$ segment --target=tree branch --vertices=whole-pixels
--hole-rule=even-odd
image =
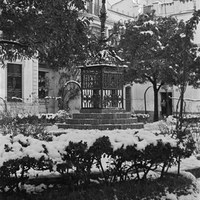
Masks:
[[[22,47],[26,47],[28,45],[24,44],[20,43],[20,42],[8,40],[0,40],[0,44],[8,44],[17,45]]]
[[[145,73],[144,76],[152,83],[153,83],[153,79]]]

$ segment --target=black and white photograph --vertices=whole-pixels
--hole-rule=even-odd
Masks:
[[[0,200],[200,200],[200,0],[0,0]]]

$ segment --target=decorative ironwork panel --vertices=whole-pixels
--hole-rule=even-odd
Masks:
[[[88,69],[86,70],[82,70],[82,88],[86,89],[90,89],[101,88],[101,71],[99,70],[92,69]]]
[[[123,86],[123,74],[115,73],[109,73],[107,72],[103,74],[103,88],[106,89],[115,89],[122,88]]]
[[[123,97],[122,93],[123,94],[122,90],[103,90],[103,104],[102,102],[103,108],[123,108]]]
[[[111,92],[111,90],[103,90],[103,108],[108,108],[112,107]]]
[[[81,76],[82,78],[81,82],[82,90],[82,108],[100,108],[98,109],[105,108],[123,108],[123,87],[124,81],[123,68],[121,68],[113,66],[100,65],[97,65],[93,66],[89,66],[85,68],[82,68],[82,72]]]
[[[124,68],[120,67],[116,67],[110,66],[109,67],[107,66],[103,68],[104,73],[114,73],[123,74],[124,72]]]
[[[83,90],[82,91],[82,108],[101,108],[101,90],[95,89],[97,90],[85,89]]]
[[[123,90],[119,90],[117,91],[118,93],[118,108],[123,108]]]

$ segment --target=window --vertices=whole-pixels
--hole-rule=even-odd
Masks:
[[[38,78],[39,76],[38,91],[39,99],[44,99],[47,95],[48,97],[48,83],[47,72],[41,71],[39,71],[39,75]]]
[[[88,13],[92,14],[93,12],[93,1],[85,2],[87,3],[86,6],[87,4],[87,9]]]
[[[143,6],[143,12],[144,14],[148,14],[152,12],[152,7],[154,6],[150,5],[147,5],[149,6]]]
[[[99,16],[101,7],[100,2],[100,0],[95,0],[94,3],[94,15],[95,15]]]
[[[18,64],[7,64],[7,101],[21,101],[22,95],[22,65]]]
[[[87,2],[86,6],[88,13],[93,14],[97,16],[99,16],[100,12],[100,11],[102,4],[100,0],[92,0],[88,2]]]
[[[3,33],[0,29],[0,37],[2,40],[3,36]]]

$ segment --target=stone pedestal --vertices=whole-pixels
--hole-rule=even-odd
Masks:
[[[85,109],[87,110],[82,109],[80,113],[73,114],[72,118],[68,119],[66,119],[66,123],[64,124],[58,124],[58,127],[68,129],[68,128],[77,129],[94,129],[103,130],[124,129],[138,129],[143,128],[144,124],[138,122],[136,116],[135,118],[131,117],[131,113],[127,112],[123,110],[115,109],[111,110],[103,109],[90,109],[92,110]]]

